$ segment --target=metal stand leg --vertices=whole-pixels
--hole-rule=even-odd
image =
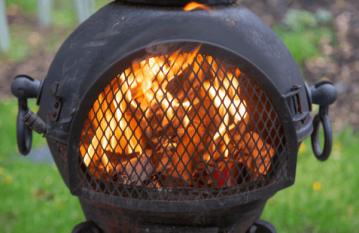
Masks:
[[[254,222],[253,226],[249,229],[247,233],[277,233],[277,232],[274,226],[270,223],[266,221],[262,220],[258,220]]]
[[[248,233],[277,233],[277,232],[274,226],[270,223],[266,221],[262,220],[257,220],[247,232]],[[72,230],[72,233],[102,233],[102,231],[91,221],[87,221],[79,224]],[[169,230],[168,232],[178,232],[176,231],[171,231],[172,230],[166,229]],[[165,229],[165,231],[163,232],[167,232]]]
[[[76,225],[72,231],[72,233],[101,233],[102,231],[91,221],[85,221],[87,222],[78,223],[80,224]]]

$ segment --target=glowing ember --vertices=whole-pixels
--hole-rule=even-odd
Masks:
[[[185,10],[183,11],[191,11],[197,9],[203,9],[209,11],[211,8],[203,4],[201,4],[194,2],[190,2],[190,3],[186,5],[183,9]]]
[[[134,61],[132,65],[111,82],[99,96],[88,116],[88,120],[85,122],[80,151],[84,164],[96,179],[114,180],[122,184],[129,184],[152,187],[220,187],[247,182],[237,175],[244,172],[252,174],[246,179],[257,179],[268,174],[275,150],[269,143],[264,141],[256,132],[248,131],[247,126],[250,119],[238,77],[243,73],[236,67],[226,68],[226,64],[210,56],[198,54],[200,46],[188,53],[181,52],[181,49],[169,55],[149,57],[141,61]]]

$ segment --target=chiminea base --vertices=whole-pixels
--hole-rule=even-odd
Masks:
[[[153,211],[128,209],[124,209],[94,201],[81,197],[79,198],[83,211],[88,222],[93,222],[83,226],[92,229],[93,225],[97,226],[104,233],[112,232],[121,233],[169,233],[167,232],[179,233],[183,232],[190,233],[248,233],[250,229],[254,233],[262,233],[258,230],[269,228],[264,224],[258,222],[265,206],[266,202],[272,196],[239,205],[217,209],[211,209],[203,211],[199,210],[183,212],[160,211],[159,207]],[[73,233],[82,233],[81,228],[77,228],[79,229]],[[271,233],[277,231],[262,231]],[[258,231],[254,231],[257,226]],[[96,232],[90,230],[87,232]]]
[[[277,233],[277,232],[274,226],[269,222],[262,220],[256,220],[253,225],[247,232],[248,233]]]
[[[247,232],[248,233],[277,233],[277,232],[274,226],[270,223],[266,221],[262,220],[257,220]],[[170,227],[163,227],[163,232],[168,232],[179,233],[183,232],[190,233],[219,233],[218,228],[186,228],[188,227],[178,228],[174,229]],[[91,221],[87,221],[79,224],[72,230],[72,233],[101,233],[102,231]]]
[[[80,223],[73,228],[72,233],[102,233],[102,231],[91,221],[86,221],[81,223]]]

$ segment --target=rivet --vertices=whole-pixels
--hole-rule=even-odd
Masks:
[[[53,111],[52,113],[52,117],[55,118],[57,114],[56,111]]]
[[[47,113],[47,119],[51,118],[50,117],[50,113],[48,111]]]
[[[57,101],[54,105],[54,107],[56,110],[59,106],[59,103]]]

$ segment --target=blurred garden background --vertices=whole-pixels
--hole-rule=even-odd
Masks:
[[[339,93],[338,101],[331,107],[330,112],[334,133],[334,143],[332,155],[325,163],[319,162],[313,155],[309,138],[302,144],[299,150],[296,182],[293,186],[276,194],[268,203],[263,214],[262,218],[273,223],[279,232],[359,232],[359,136],[358,132],[359,128],[359,0],[238,0],[239,3],[249,8],[261,17],[282,39],[291,51],[301,70],[305,80],[311,85],[321,80],[328,80],[334,83]],[[74,0],[52,0],[51,15],[47,22],[46,16],[38,14],[38,2],[46,0],[5,0],[7,23],[9,27],[11,43],[7,50],[0,53],[0,233],[35,232],[70,232],[75,225],[85,220],[76,197],[72,196],[63,182],[57,169],[49,155],[44,138],[34,134],[33,151],[26,159],[18,154],[16,144],[16,128],[17,102],[10,94],[10,85],[14,77],[19,74],[27,74],[39,80],[45,75],[57,50],[81,20]],[[93,7],[97,9],[110,2],[110,0],[95,0]],[[29,106],[34,112],[38,108],[33,100]]]

